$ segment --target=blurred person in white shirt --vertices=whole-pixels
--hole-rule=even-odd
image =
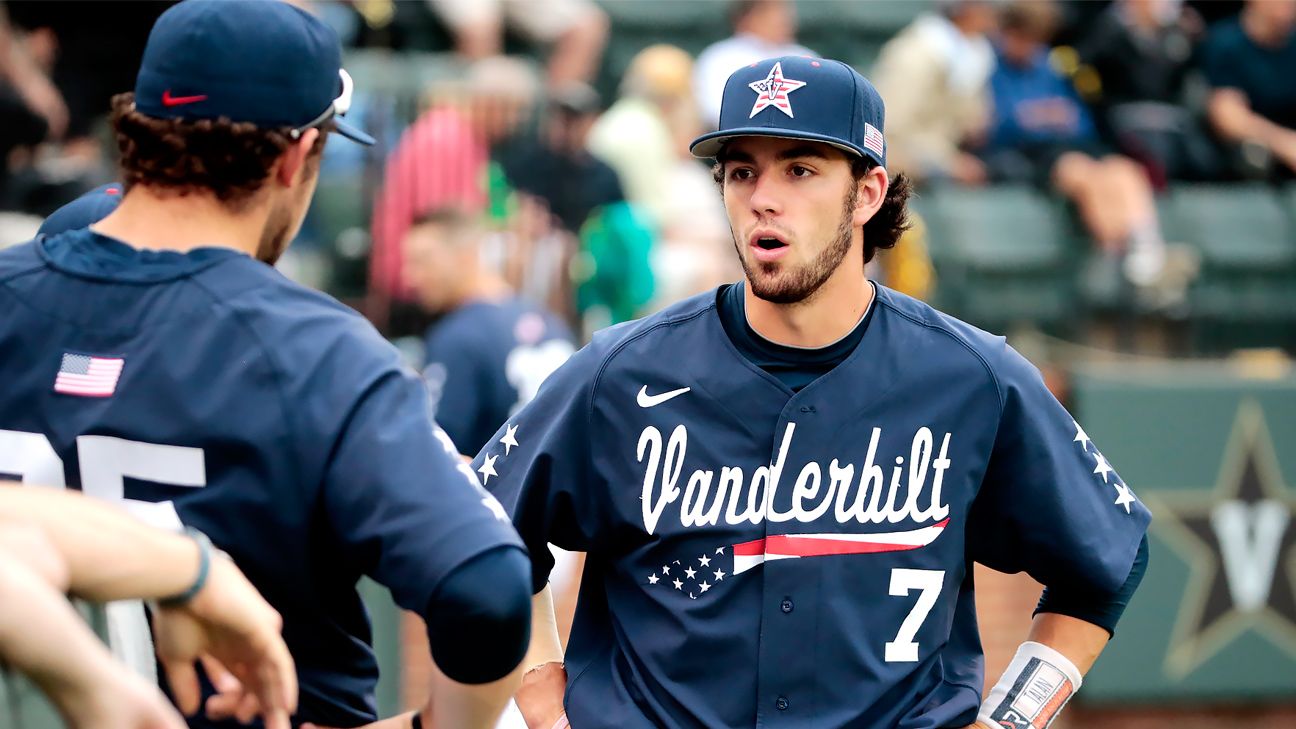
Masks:
[[[695,67],[689,54],[674,46],[662,44],[646,47],[633,58],[623,78],[618,100],[601,116],[591,131],[588,148],[615,168],[624,185],[628,200],[650,214],[659,236],[651,257],[655,286],[653,309],[731,280],[739,274],[729,252],[728,229],[722,203],[716,195],[710,173],[687,152],[687,142],[702,131],[689,80]]]
[[[694,72],[694,92],[705,128],[711,130],[717,127],[725,82],[730,74],[739,67],[767,58],[789,55],[819,55],[795,42],[797,24],[794,4],[788,0],[734,0],[730,7],[730,19],[734,32],[730,37],[712,44],[699,54]]]

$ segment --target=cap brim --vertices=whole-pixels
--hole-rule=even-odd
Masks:
[[[351,125],[340,118],[334,117],[332,121],[335,131],[345,137],[360,144],[367,146],[372,146],[377,142],[374,138],[360,129]]]
[[[699,158],[714,158],[728,141],[735,138],[756,136],[792,139],[801,139],[828,144],[852,155],[877,159],[873,154],[859,147],[844,143],[837,139],[814,133],[768,127],[748,127],[712,132],[701,136],[694,140],[690,146],[690,153]]]

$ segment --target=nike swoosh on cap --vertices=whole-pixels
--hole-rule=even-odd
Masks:
[[[200,102],[208,99],[207,95],[172,96],[170,89],[163,91],[162,102],[165,106],[170,107]]]
[[[692,388],[686,387],[655,395],[648,395],[646,386],[643,386],[637,396],[636,401],[639,406],[643,408],[648,408],[656,406],[685,393],[689,392]]]

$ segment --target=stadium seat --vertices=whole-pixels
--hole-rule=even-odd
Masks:
[[[1067,325],[1076,308],[1074,240],[1064,206],[1028,187],[1008,186],[975,189],[957,188],[934,189],[921,194],[914,207],[925,219],[929,233],[929,244],[938,279],[937,305],[978,325],[997,330],[1024,323],[1055,329]]]
[[[1200,251],[1206,266],[1223,271],[1271,271],[1296,267],[1296,245],[1291,216],[1271,187],[1260,185],[1188,185],[1172,190],[1166,211],[1169,217],[1163,222],[1167,238],[1190,243]]]
[[[1197,346],[1212,352],[1240,346],[1292,345],[1292,332],[1296,330],[1296,223],[1290,210],[1272,188],[1261,185],[1193,185],[1174,189],[1166,206],[1163,224],[1167,239],[1189,243],[1201,253],[1202,269],[1190,292],[1189,302]]]

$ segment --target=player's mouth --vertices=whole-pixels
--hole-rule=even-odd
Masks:
[[[749,247],[757,260],[764,262],[772,262],[782,257],[789,249],[789,243],[779,234],[769,229],[758,229],[749,236]]]

